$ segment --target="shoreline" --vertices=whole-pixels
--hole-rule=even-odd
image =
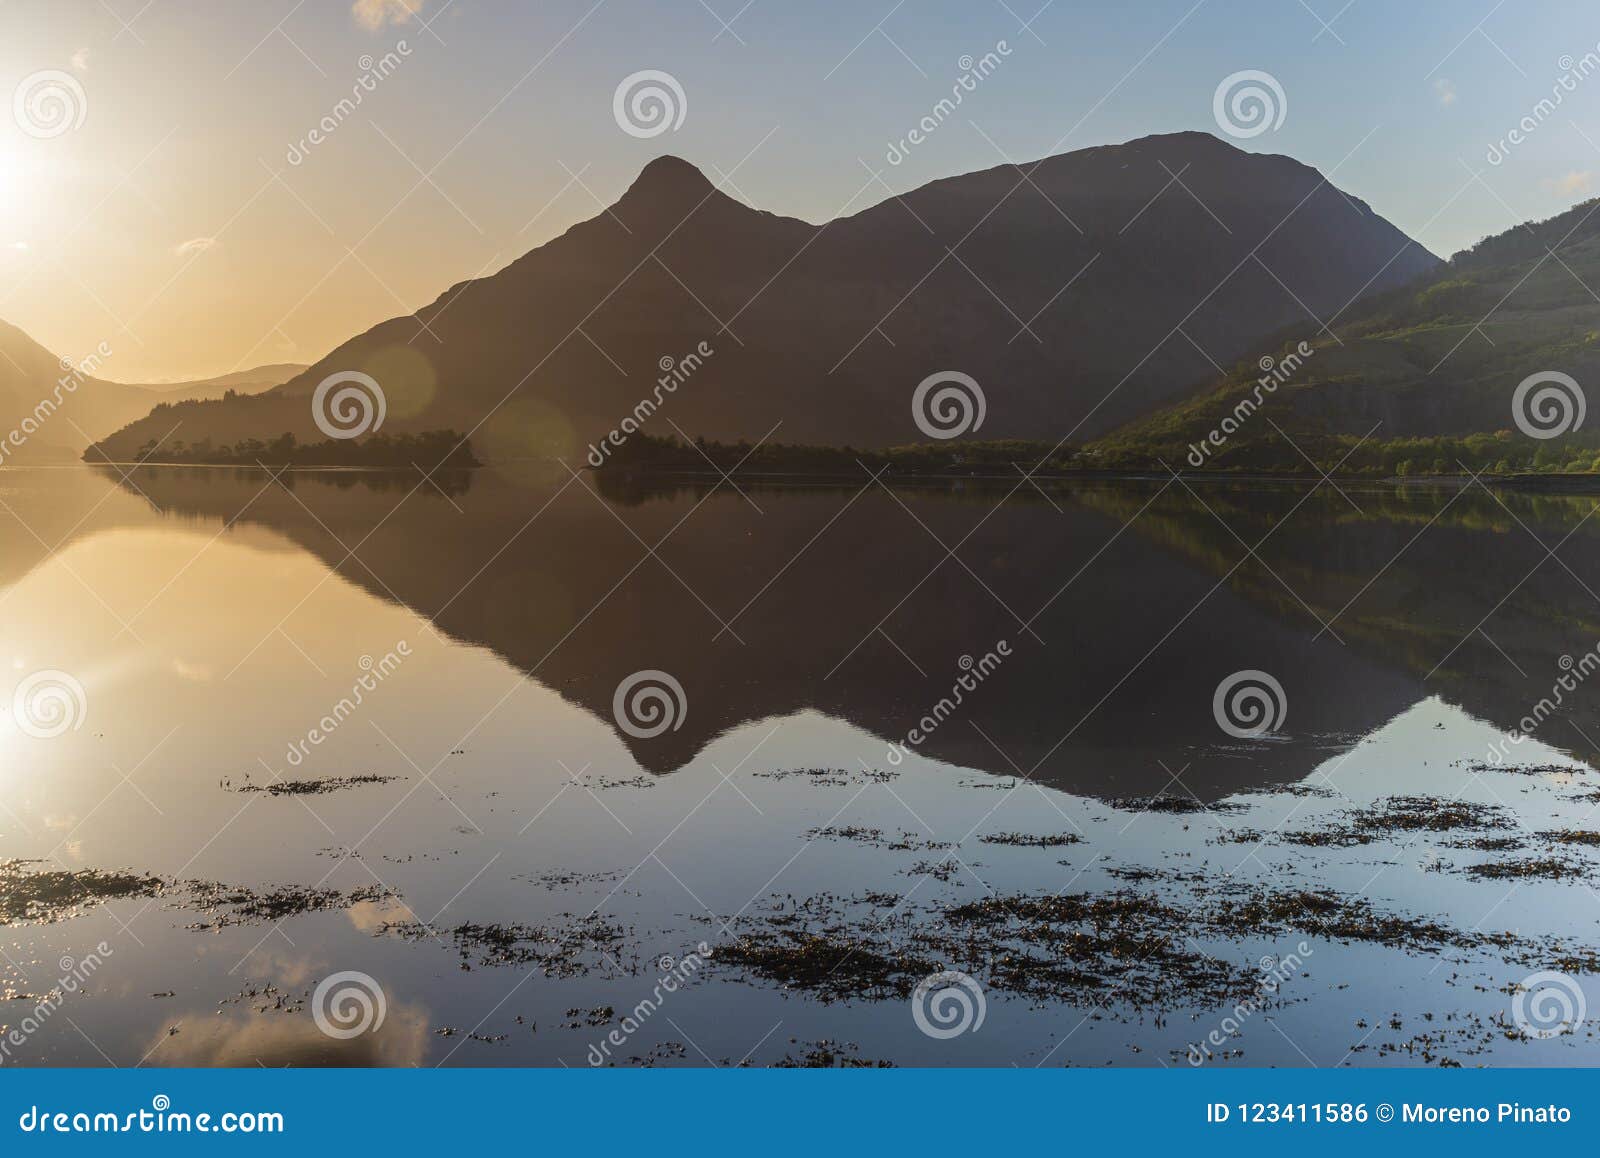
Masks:
[[[1351,473],[1330,473],[1324,477],[1288,472],[1179,471],[1164,473],[1154,470],[1080,469],[1027,475],[1034,482],[1166,482],[1175,479],[1188,483],[1258,483],[1314,485],[1324,482],[1400,489],[1425,486],[1467,487],[1476,482],[1503,488],[1600,495],[1600,474],[1468,474],[1385,476]],[[793,485],[858,483],[862,473],[830,470],[721,471],[610,465],[600,468],[584,467],[594,478],[630,482],[694,482],[730,480]],[[408,473],[417,469],[414,465],[380,466],[356,464],[324,464],[136,461],[107,460],[96,462],[17,463],[0,465],[0,470],[68,469],[79,466],[128,470],[149,468],[387,474]],[[1021,475],[998,472],[916,472],[885,473],[883,480],[890,483],[970,483],[988,485],[1015,484]],[[556,459],[511,459],[472,465],[442,465],[434,471],[472,472],[513,463],[560,462]]]
[[[1353,485],[1381,486],[1392,489],[1422,486],[1468,487],[1474,482],[1508,488],[1600,494],[1600,474],[1549,474],[1471,475],[1465,474],[1392,476],[1351,473],[1330,473],[1325,476],[1286,472],[1182,471],[1083,469],[1026,475],[1032,481],[1065,483],[1085,481],[1133,482],[1165,482],[1175,479],[1190,482],[1275,483],[1316,485],[1325,481]],[[610,466],[591,470],[596,477],[645,482],[675,480],[688,482],[719,479],[807,483],[859,483],[861,473],[825,470],[809,471],[733,471],[725,473],[709,470]],[[883,475],[886,482],[965,482],[989,484],[1016,484],[1021,474],[965,472],[904,472]]]

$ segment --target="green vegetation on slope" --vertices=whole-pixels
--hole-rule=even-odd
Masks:
[[[1121,470],[1168,465],[1198,470],[1311,472],[1317,470],[1398,475],[1485,471],[1600,472],[1600,436],[1565,417],[1587,407],[1582,388],[1600,378],[1600,273],[1600,199],[1543,222],[1525,224],[1458,254],[1445,267],[1408,287],[1356,303],[1326,323],[1311,322],[1262,349],[1260,360],[1237,364],[1220,382],[1088,446],[1079,464]],[[1542,420],[1514,402],[1518,386],[1532,376],[1552,372],[1569,375],[1580,387],[1567,410],[1552,405]],[[1561,431],[1553,438],[1534,438],[1527,429]]]
[[[159,444],[153,439],[138,449],[137,460],[142,463],[217,465],[304,466],[336,466],[374,468],[418,467],[430,471],[440,467],[466,468],[480,465],[472,453],[470,442],[453,430],[391,435],[381,433],[358,439],[329,439],[314,443],[301,443],[288,431],[270,442],[252,438],[228,445],[214,445],[208,438],[189,443],[176,439]],[[83,454],[86,462],[107,461],[98,443]]]
[[[923,443],[875,450],[768,442],[754,448],[747,442],[728,444],[700,439],[690,444],[671,436],[663,437],[635,434],[605,457],[597,470],[671,472],[738,471],[743,474],[861,475],[864,468],[875,472],[885,467],[902,474],[986,474],[998,471],[1015,474],[1014,464],[1040,466],[1044,473],[1057,473],[1074,467],[1072,448],[1028,440]]]

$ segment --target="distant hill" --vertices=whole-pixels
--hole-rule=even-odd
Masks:
[[[259,366],[207,378],[145,385],[140,388],[157,393],[165,400],[177,400],[181,397],[198,397],[231,389],[248,395],[284,383],[304,372],[309,367],[303,363],[280,363]]]
[[[374,377],[385,393],[387,431],[472,430],[474,449],[487,458],[558,454],[576,458],[655,393],[662,371],[702,347],[712,351],[667,395],[646,429],[732,441],[761,438],[779,422],[788,442],[887,446],[925,438],[912,419],[912,391],[930,373],[958,370],[978,380],[987,400],[981,438],[1084,437],[1151,410],[1310,312],[1332,314],[1363,293],[1400,285],[1438,265],[1436,258],[1313,169],[1287,157],[1246,153],[1207,134],[1181,132],[941,180],[820,226],[755,210],[719,191],[692,165],[668,156],[651,162],[617,203],[491,276],[457,285],[416,314],[376,325],[250,407],[224,402],[172,407],[122,430],[101,449],[124,459],[181,421],[181,439],[225,444],[292,433],[302,441],[320,437],[311,419],[311,394],[331,374],[356,370]]]
[[[1536,381],[1517,404],[1518,387],[1532,376],[1556,372],[1577,382],[1585,411],[1600,395],[1600,200],[1590,200],[1550,220],[1525,224],[1483,241],[1403,290],[1381,294],[1358,303],[1331,326],[1338,340],[1308,325],[1284,334],[1259,352],[1277,358],[1279,382],[1264,390],[1260,381],[1271,376],[1252,358],[1190,397],[1127,425],[1092,445],[1086,461],[1107,466],[1147,465],[1157,460],[1221,470],[1310,470],[1309,457],[1329,469],[1371,432],[1343,469],[1392,473],[1460,473],[1464,465],[1474,470],[1600,470],[1600,411],[1570,431],[1546,438],[1530,434],[1565,430],[1580,403],[1568,386]],[[1214,430],[1222,434],[1222,444],[1195,451]],[[1231,416],[1238,428],[1230,433],[1222,424]]]
[[[201,381],[158,385],[135,385],[109,381],[95,376],[113,359],[89,359],[76,368],[45,348],[20,329],[0,321],[0,464],[76,459],[91,442],[148,413],[158,402],[221,397],[228,389],[248,395],[272,388],[305,367],[296,365],[267,366]]]

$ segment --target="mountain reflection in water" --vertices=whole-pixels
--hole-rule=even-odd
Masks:
[[[1438,488],[1328,487],[1184,481],[753,485],[690,481],[655,489],[548,468],[441,476],[155,467],[0,471],[0,639],[15,679],[60,668],[86,690],[81,726],[43,740],[0,717],[0,993],[50,993],[59,960],[114,949],[63,1018],[27,1038],[22,1064],[582,1064],[674,959],[711,949],[669,1008],[604,1058],[622,1065],[855,1058],[915,1064],[1181,1063],[1269,958],[1303,961],[1266,1018],[1226,1037],[1214,1060],[1239,1064],[1458,1059],[1535,1064],[1595,1048],[1588,1034],[1525,1042],[1504,1032],[1510,992],[1541,967],[1590,974],[1600,929],[1583,903],[1600,868],[1594,820],[1595,696],[1579,662],[1600,637],[1594,499]],[[939,1041],[918,1030],[904,1000],[934,967],[971,972],[987,994],[984,1032]],[[1218,685],[1242,671],[1267,672],[1282,686],[1286,713],[1271,737],[1230,736],[1213,713]],[[333,1039],[313,1020],[319,983],[355,970],[386,995],[382,1032]],[[638,673],[665,673],[684,694],[672,727],[622,727],[613,700]],[[1477,768],[1565,674],[1573,686],[1507,768]],[[0,1004],[0,1027],[21,1025],[27,1001]]]
[[[401,602],[456,639],[479,644],[608,723],[617,685],[638,669],[666,670],[682,684],[690,707],[677,729],[646,741],[618,732],[642,768],[670,774],[716,736],[744,723],[814,708],[884,740],[859,754],[871,766],[952,689],[963,667],[1006,640],[1011,654],[918,749],[930,758],[1001,775],[1023,775],[1074,793],[1130,797],[1173,790],[1173,774],[1202,799],[1305,777],[1327,754],[1434,694],[1509,732],[1551,689],[1561,663],[1600,642],[1600,547],[1593,498],[1449,489],[1165,482],[919,486],[686,486],[603,497],[595,478],[554,471],[512,481],[486,470],[421,484],[416,477],[292,471],[271,487],[261,472],[144,467],[125,480],[100,472],[175,515],[270,526],[376,597]],[[1271,672],[1284,687],[1288,714],[1272,743],[1238,743],[1217,728],[1211,693],[1238,670]],[[1600,697],[1578,692],[1537,736],[1587,759]]]

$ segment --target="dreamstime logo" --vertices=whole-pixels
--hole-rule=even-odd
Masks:
[[[1526,1037],[1543,1040],[1574,1032],[1586,1017],[1586,997],[1575,979],[1567,974],[1554,971],[1541,971],[1531,975],[1520,983],[1512,1000],[1512,1016],[1517,1027]]]
[[[702,340],[687,354],[680,358],[662,354],[657,364],[661,372],[651,396],[642,398],[620,424],[596,443],[589,445],[587,459],[591,467],[598,469],[603,466],[614,449],[621,448],[663,404],[667,396],[673,394],[696,373],[715,351],[708,341]]]
[[[1258,379],[1250,394],[1241,398],[1229,414],[1224,417],[1218,427],[1211,430],[1204,440],[1190,445],[1187,460],[1191,466],[1198,469],[1204,465],[1214,449],[1220,449],[1228,440],[1261,406],[1266,396],[1277,392],[1278,387],[1290,379],[1314,353],[1314,348],[1302,339],[1294,349],[1280,359],[1275,359],[1269,355],[1262,356],[1257,364],[1263,373]]]
[[[383,681],[392,676],[404,660],[413,654],[408,640],[399,640],[393,649],[376,661],[371,655],[362,655],[357,663],[362,673],[352,685],[350,694],[340,699],[329,713],[323,716],[316,725],[309,729],[303,739],[297,739],[288,746],[286,753],[287,762],[296,768],[304,762],[313,746],[319,746],[347,721],[365,701],[366,694],[374,692]]]
[[[1243,70],[1227,76],[1214,91],[1213,111],[1216,122],[1223,131],[1236,138],[1249,139],[1283,126],[1287,111],[1287,97],[1279,81],[1271,74],[1258,70]]]
[[[67,998],[78,993],[109,956],[113,955],[113,950],[107,942],[101,940],[95,949],[76,959],[71,956],[62,956],[58,963],[61,974],[53,988],[35,1003],[32,1009],[9,1027],[0,1043],[0,1063],[11,1060],[13,1049],[19,1049],[25,1045],[31,1036],[44,1026],[51,1016],[65,1004]]]
[[[341,1040],[351,1039],[366,1033],[377,1033],[386,1018],[386,999],[382,988],[374,978],[360,971],[338,971],[323,979],[314,990],[312,1001],[313,1019],[318,1028],[328,1037]]]
[[[1241,739],[1258,738],[1274,732],[1283,724],[1287,710],[1286,695],[1280,683],[1267,672],[1251,669],[1237,672],[1227,677],[1218,686],[1213,697],[1213,713],[1219,727],[1228,734]]]
[[[37,739],[52,739],[81,727],[87,708],[85,689],[79,681],[67,672],[50,669],[36,672],[24,678],[14,691],[12,706],[17,725],[24,734]]]
[[[1576,92],[1581,82],[1600,71],[1600,44],[1595,49],[1586,52],[1583,57],[1575,59],[1571,54],[1563,54],[1557,61],[1560,74],[1551,88],[1551,96],[1540,99],[1503,138],[1489,146],[1486,156],[1489,165],[1498,166],[1506,160],[1513,149],[1528,140],[1565,102],[1567,96]]]
[[[1013,51],[1003,38],[996,43],[995,49],[976,59],[970,54],[963,54],[957,61],[960,73],[951,89],[951,95],[940,99],[927,114],[899,142],[891,142],[885,158],[890,165],[899,165],[905,160],[913,148],[925,142],[963,104],[966,95],[975,92],[981,82],[993,73]]]
[[[13,113],[16,124],[27,135],[40,139],[52,139],[76,130],[83,124],[87,113],[87,98],[81,83],[71,74],[57,70],[46,70],[33,73],[23,79],[14,92]]]
[[[1543,371],[1525,378],[1515,390],[1512,401],[1513,418],[1517,428],[1530,437],[1543,440],[1561,436],[1580,428],[1586,414],[1586,398],[1582,387],[1569,375],[1556,371]]]
[[[93,353],[77,364],[64,355],[58,364],[63,372],[49,395],[40,399],[12,430],[0,440],[0,462],[24,446],[65,403],[67,396],[73,395],[83,383],[99,371],[105,359],[111,357],[112,351],[107,343],[101,342]]]
[[[1576,659],[1569,654],[1560,655],[1557,665],[1563,673],[1556,678],[1547,696],[1542,697],[1506,736],[1491,743],[1487,751],[1488,763],[1497,765],[1508,761],[1510,746],[1522,743],[1565,704],[1567,695],[1576,692],[1579,686],[1600,670],[1600,642]]]
[[[590,1066],[601,1066],[611,1059],[613,1050],[621,1048],[663,1005],[666,997],[689,983],[712,956],[712,948],[702,940],[695,949],[676,961],[669,955],[661,957],[658,962],[660,974],[651,994],[641,999],[632,1009],[624,1014],[619,1026],[610,1030],[603,1040],[590,1046],[587,1055]]]
[[[613,100],[614,120],[623,131],[636,138],[649,139],[681,127],[686,116],[687,102],[685,91],[676,78],[664,71],[648,69],[629,74],[616,88]]]
[[[916,387],[912,399],[912,416],[918,428],[929,437],[940,440],[955,438],[980,429],[986,415],[986,398],[977,381],[969,375],[955,371],[940,371],[927,377]]]
[[[924,978],[916,987],[911,998],[913,1020],[920,1031],[931,1038],[945,1040],[980,1029],[986,1016],[986,1000],[982,989],[976,980],[967,974],[957,971],[943,971]]]
[[[1004,658],[1010,657],[1012,653],[1008,640],[998,640],[995,647],[976,660],[970,655],[962,655],[957,664],[962,674],[958,676],[948,695],[941,698],[907,733],[903,742],[890,742],[886,757],[891,765],[899,766],[911,749],[919,746],[964,704],[966,694],[977,690],[978,686],[997,670]]]
[[[350,95],[337,101],[325,115],[299,140],[290,144],[286,153],[286,160],[292,166],[298,166],[306,160],[312,149],[324,142],[355,113],[369,95],[375,92],[379,84],[395,72],[412,51],[406,40],[402,39],[397,41],[394,49],[375,59],[371,54],[363,54],[357,61],[360,74],[352,86]]]
[[[1234,1006],[1201,1042],[1191,1044],[1187,1053],[1189,1065],[1199,1067],[1216,1056],[1216,1051],[1224,1049],[1230,1041],[1241,1033],[1246,1022],[1277,997],[1284,983],[1303,968],[1305,961],[1315,951],[1306,941],[1300,941],[1296,950],[1281,957],[1263,956],[1259,961],[1260,974],[1253,991]]]
[[[343,440],[355,438],[381,427],[386,414],[386,398],[378,382],[369,375],[355,371],[341,371],[327,377],[315,389],[312,400],[313,418],[319,429],[330,438]]]
[[[638,739],[653,739],[669,730],[678,731],[686,716],[686,695],[680,683],[667,672],[652,669],[635,672],[618,685],[613,698],[613,712],[616,723],[627,734]]]

